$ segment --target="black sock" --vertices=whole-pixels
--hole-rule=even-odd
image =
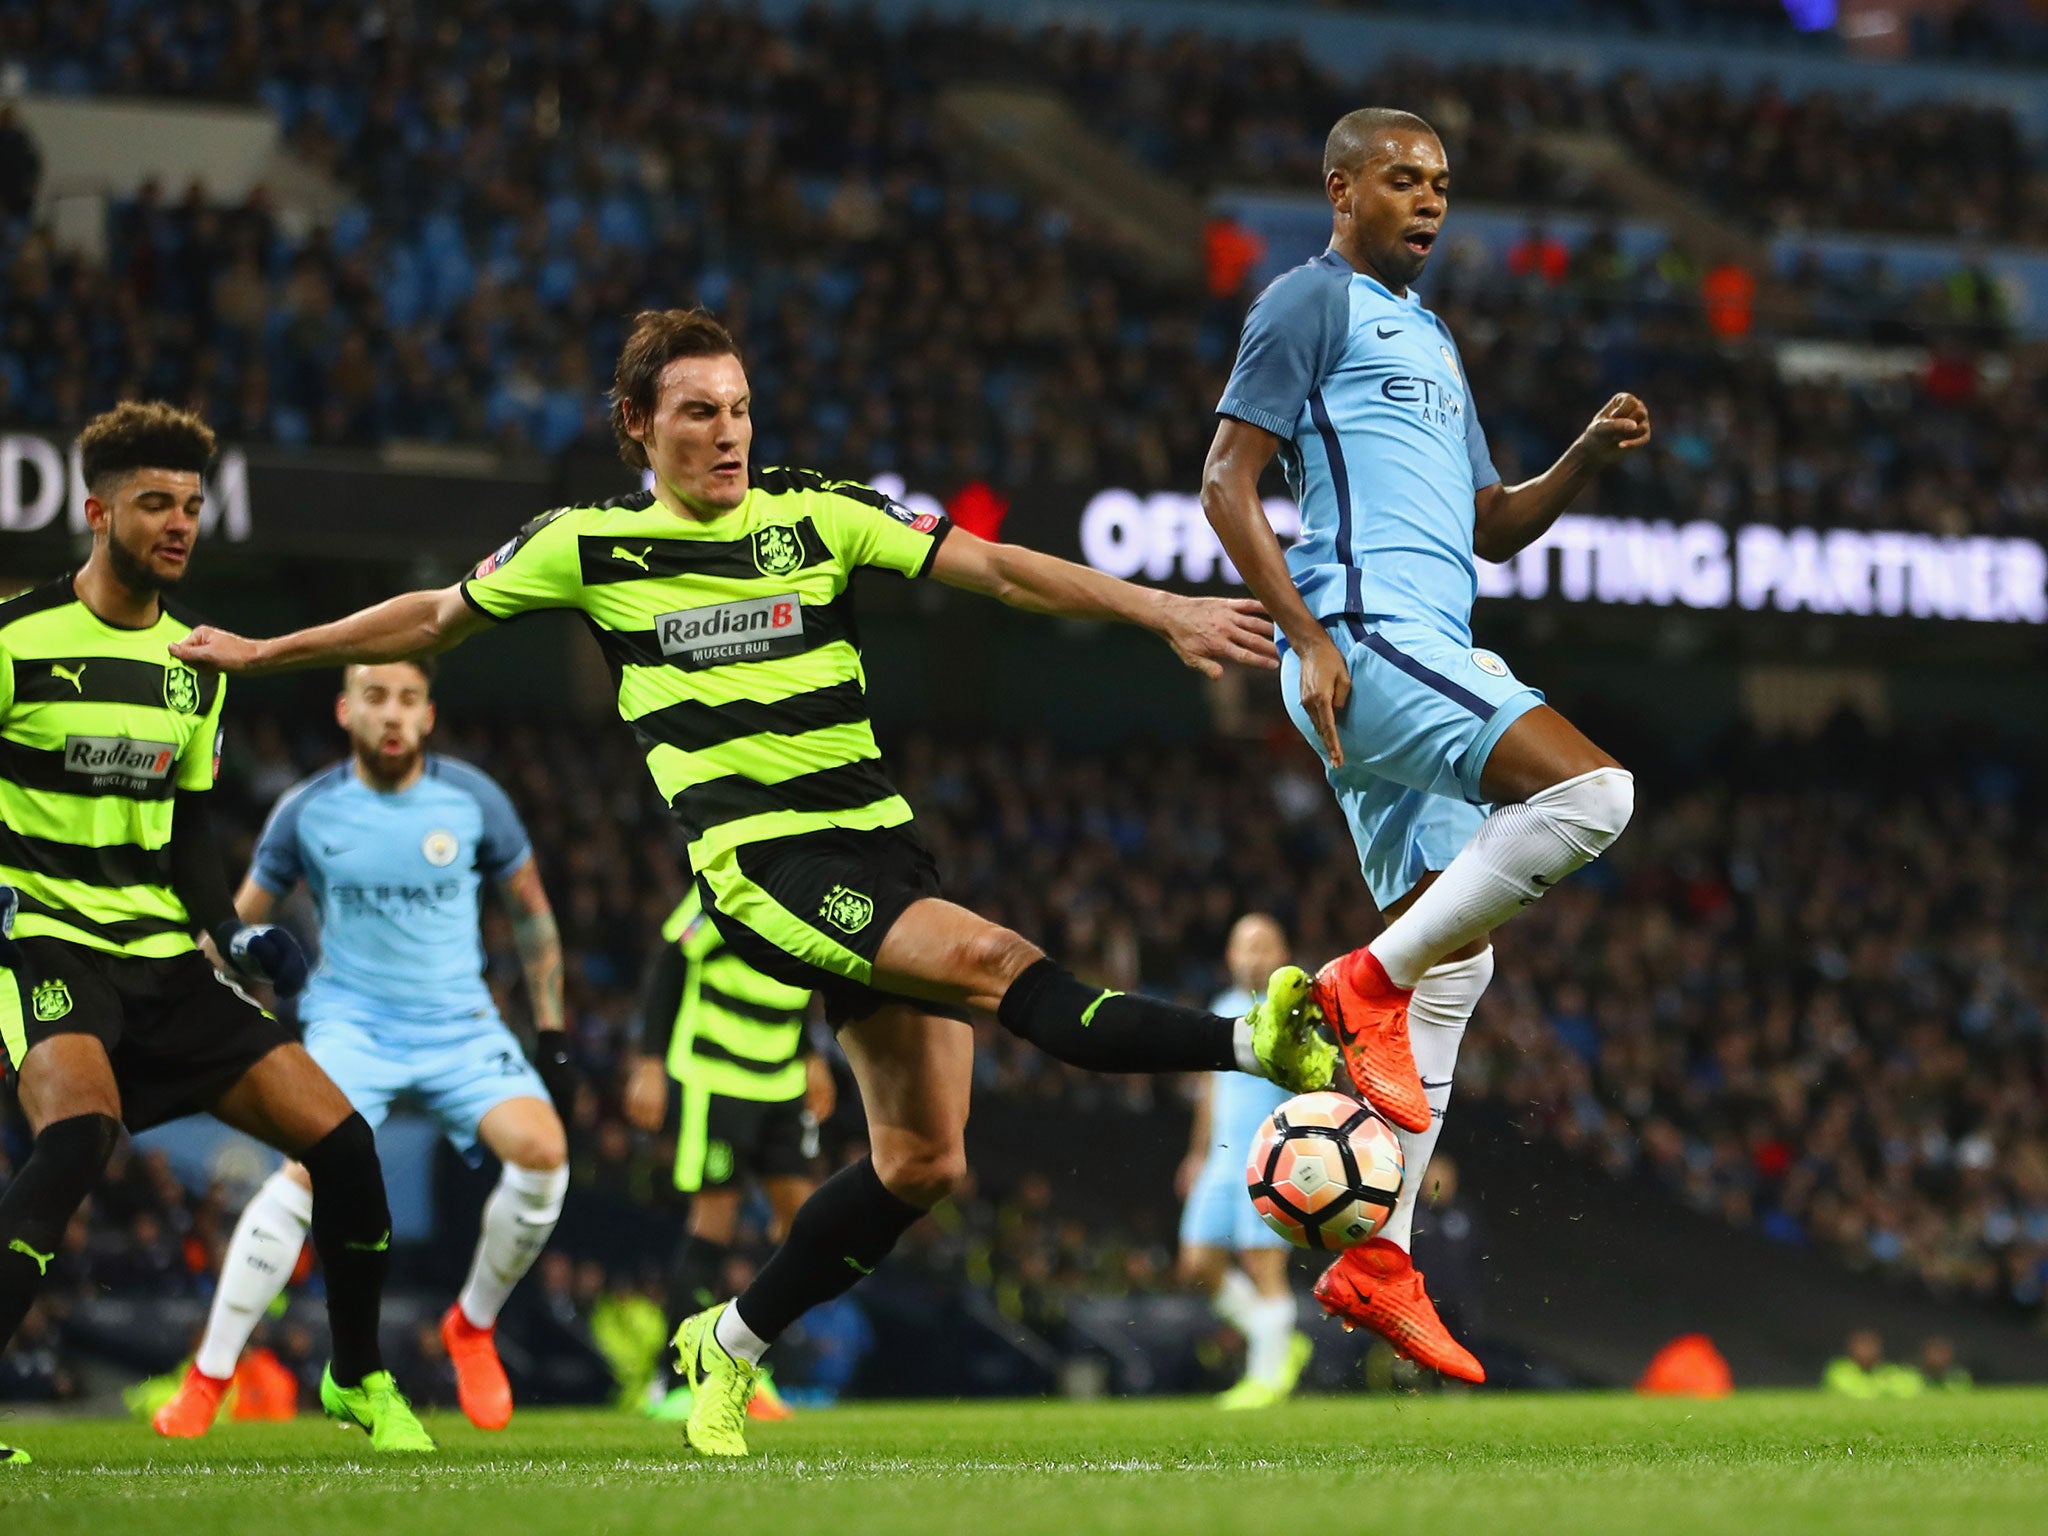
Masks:
[[[844,1293],[882,1262],[902,1235],[926,1212],[891,1193],[882,1183],[868,1157],[826,1179],[795,1213],[788,1235],[737,1302],[741,1318],[756,1336],[771,1342],[808,1309]]]
[[[332,1345],[331,1371],[338,1386],[358,1386],[365,1376],[383,1369],[378,1333],[382,1292],[388,1265],[391,1224],[384,1183],[371,1129],[359,1113],[353,1113],[299,1158],[311,1177],[313,1193],[312,1238],[325,1274]]]
[[[119,1137],[120,1123],[108,1115],[86,1114],[52,1122],[36,1138],[30,1155],[0,1199],[0,1350],[4,1348],[29,1312],[48,1266],[59,1252],[67,1224],[99,1179]]]
[[[1112,1073],[1238,1070],[1234,1040],[1236,1021],[1151,998],[1088,987],[1050,959],[1040,959],[1017,977],[999,1003],[998,1018],[1002,1026],[1059,1061],[1089,1070]]]
[[[678,1246],[671,1265],[668,1289],[668,1307],[671,1333],[683,1319],[724,1299],[724,1270],[732,1252],[732,1246],[687,1233]]]

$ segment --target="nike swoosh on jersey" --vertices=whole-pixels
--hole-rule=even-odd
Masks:
[[[1379,339],[1388,339],[1401,333],[1404,328],[1396,327],[1391,329],[1376,327],[1376,334]]]

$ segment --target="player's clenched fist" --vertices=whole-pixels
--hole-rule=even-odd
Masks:
[[[1604,466],[1648,443],[1652,437],[1648,408],[1638,397],[1625,392],[1616,394],[1595,417],[1581,435],[1580,445],[1595,464]]]

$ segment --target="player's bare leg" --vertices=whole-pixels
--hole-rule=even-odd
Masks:
[[[505,1300],[544,1249],[560,1217],[568,1182],[566,1134],[553,1105],[542,1098],[520,1097],[501,1102],[485,1113],[479,1123],[479,1139],[502,1163],[500,1179],[484,1207],[479,1238],[465,1286],[440,1321],[440,1334],[456,1372],[459,1406],[474,1425],[485,1430],[502,1429],[512,1419],[512,1391],[495,1347],[495,1323]]]
[[[759,1362],[773,1340],[808,1309],[843,1293],[880,1263],[924,1212],[956,1189],[967,1174],[964,1135],[972,1084],[973,1034],[960,1020],[928,1014],[910,1004],[892,1004],[846,1026],[839,1036],[860,1087],[869,1125],[870,1155],[824,1181],[796,1214],[786,1240],[739,1299],[686,1320],[675,1340],[694,1398],[686,1432],[693,1447],[709,1455],[743,1455],[745,1414],[757,1383]]]
[[[1089,1070],[1114,1073],[1237,1070],[1268,1077],[1300,1092],[1327,1086],[1332,1054],[1314,1028],[1318,1021],[1308,1003],[1306,981],[1293,966],[1275,973],[1262,1002],[1243,1019],[1230,1019],[1150,998],[1084,985],[1022,936],[943,899],[927,898],[911,904],[892,926],[876,954],[875,987],[994,1015],[1005,1028],[1062,1062]]]
[[[1481,947],[1492,929],[1541,897],[1558,880],[1601,855],[1623,831],[1633,811],[1633,777],[1553,709],[1539,705],[1518,718],[1492,747],[1480,783],[1494,810],[1442,874],[1420,886],[1371,944],[1327,964],[1317,978],[1316,1001],[1336,1033],[1355,1089],[1401,1130],[1420,1134],[1430,1127],[1430,1109],[1409,1039],[1408,1017],[1413,989],[1431,968]]]

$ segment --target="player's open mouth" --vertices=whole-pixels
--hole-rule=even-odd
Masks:
[[[1437,232],[1434,228],[1408,231],[1403,237],[1403,243],[1412,251],[1419,255],[1428,255],[1437,237]]]
[[[725,461],[713,466],[712,473],[717,476],[730,478],[743,472],[744,466],[743,461]]]

